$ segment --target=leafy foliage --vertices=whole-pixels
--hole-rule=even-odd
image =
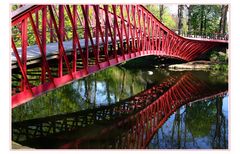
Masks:
[[[215,120],[214,114],[215,116],[216,112],[215,104],[210,102],[209,103],[205,103],[203,102],[201,103],[196,103],[192,104],[191,109],[187,108],[188,110],[186,113],[186,126],[195,138],[196,137],[201,137],[206,136],[208,135]],[[205,114],[202,114],[203,113]]]
[[[168,8],[165,7],[164,10],[162,18],[163,18],[162,21],[164,24],[166,26],[171,29],[176,29],[177,27],[177,25],[169,11]],[[156,17],[160,20],[160,16],[159,7],[158,5],[146,5],[145,7]]]
[[[127,70],[121,67],[112,67],[102,71],[94,74],[73,83],[49,92],[33,100],[18,107],[13,109],[12,115],[13,117],[13,121],[19,121],[29,119],[37,118],[45,116],[49,116],[53,115],[60,114],[82,110],[89,108],[94,108],[98,104],[105,104],[114,103],[120,100],[123,100],[144,90],[146,86],[146,81],[141,77],[142,71],[135,71]],[[97,96],[101,97],[106,98],[103,102],[96,102]],[[96,87],[96,83],[101,83],[100,86]],[[116,98],[113,101],[111,98],[111,96]]]
[[[228,73],[228,57],[227,53],[220,52],[214,51],[213,51],[210,56],[210,62],[211,60],[213,62],[213,66],[212,64],[211,68],[214,72],[214,74],[218,74],[220,73],[222,74],[221,77],[226,77],[227,79]]]
[[[209,35],[213,34],[218,33],[219,29],[219,24],[221,13],[221,5],[192,5],[191,7],[191,11],[188,18],[189,18],[189,23],[187,24],[191,25],[191,30],[190,28],[189,34],[202,35]]]

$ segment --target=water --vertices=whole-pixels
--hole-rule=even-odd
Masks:
[[[213,149],[211,148],[223,149],[228,147],[228,107],[227,96],[218,98],[205,102],[201,101],[193,104],[190,106],[186,105],[177,110],[156,133],[147,148],[154,149],[179,149],[177,148],[186,149],[198,148],[203,149]]]
[[[45,94],[40,97],[14,109],[12,113],[12,139],[20,144],[34,148],[39,148],[44,149],[49,148],[53,149],[64,148],[141,148],[159,149],[180,148],[197,148],[206,149],[219,148],[223,149],[228,148],[228,100],[227,91],[228,87],[227,76],[221,75],[217,73],[205,71],[188,71],[176,72],[163,69],[128,69],[121,67],[112,67],[71,84]]]

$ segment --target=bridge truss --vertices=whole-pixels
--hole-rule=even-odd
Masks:
[[[12,56],[12,108],[22,104],[46,92],[57,88],[93,73],[135,58],[150,55],[162,56],[189,61],[193,60],[215,47],[220,46],[227,46],[227,40],[198,40],[190,39],[179,36],[161,23],[154,15],[141,5],[30,5],[26,5],[12,12],[12,35],[11,44],[12,48],[11,52]]]

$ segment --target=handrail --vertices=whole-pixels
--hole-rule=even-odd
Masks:
[[[43,5],[25,5],[12,12],[11,17],[12,25],[16,25],[14,24],[18,22],[21,20],[26,16],[27,16],[28,13],[33,11],[37,9],[41,9],[39,8]]]
[[[140,5],[142,9],[143,9],[147,12],[152,15],[152,17],[160,23],[160,25],[164,26],[160,28],[162,28],[166,31],[168,31],[173,34],[176,35],[176,33],[171,30],[171,29],[166,26],[154,15],[145,7],[142,5]],[[178,36],[179,36],[179,35],[178,34]],[[180,37],[181,37],[181,36],[180,35]]]

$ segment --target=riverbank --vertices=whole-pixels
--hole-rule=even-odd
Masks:
[[[172,71],[186,71],[197,70],[195,71],[201,70],[206,71],[211,70],[216,71],[227,72],[228,70],[228,66],[227,61],[207,60],[201,60],[193,61],[185,63],[183,61],[168,59],[161,58],[154,56],[145,56],[147,57],[143,57],[132,60],[122,64],[120,65],[126,68],[132,69],[135,68],[166,68]]]
[[[193,62],[189,62],[180,64],[176,64],[170,65],[168,66],[169,70],[176,70],[174,71],[178,70],[182,71],[189,70],[207,70],[211,69],[214,64],[209,61],[191,61]]]
[[[13,141],[12,142],[12,149],[32,149],[30,147],[24,146],[17,143]]]
[[[168,67],[169,70],[175,71],[179,71],[194,70],[211,70],[215,71],[228,72],[228,64],[224,63],[216,63],[209,61],[205,61],[201,60],[199,61],[193,61],[185,63],[180,64],[176,64],[170,65]]]

